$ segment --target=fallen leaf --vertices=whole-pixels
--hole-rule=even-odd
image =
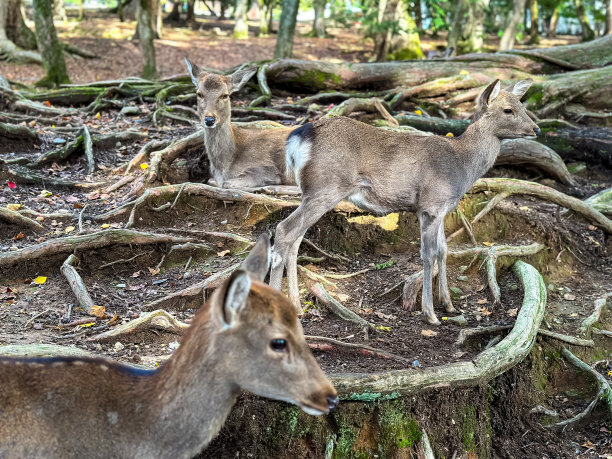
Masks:
[[[477,300],[477,304],[484,304],[488,303],[488,299],[486,298],[482,298]]]
[[[106,316],[105,312],[105,308],[106,307],[102,306],[93,305],[91,309],[90,315],[100,318],[105,318]]]
[[[48,101],[44,101],[44,104],[49,107],[51,106],[51,105],[50,101],[46,100]]]
[[[148,164],[146,163],[142,163],[141,165],[140,163],[140,168],[144,170],[146,170],[148,168]]]
[[[460,73],[462,75],[469,75],[469,72],[466,70],[461,70]]]
[[[99,227],[103,229],[110,228],[110,224],[103,224]]]
[[[10,189],[15,189],[17,186],[15,182],[9,181],[8,180],[7,184]]]
[[[95,118],[99,120],[101,119],[101,115],[99,111],[97,114],[96,112]]]
[[[91,323],[80,324],[81,327],[90,327],[96,324],[95,322],[89,322]]]
[[[569,301],[574,301],[576,300],[576,296],[572,294],[567,293],[565,294],[564,295],[564,299],[568,300]]]
[[[79,201],[79,199],[73,195],[70,195],[63,199],[65,199],[65,201],[73,203]]]
[[[229,253],[230,253],[230,250],[224,250],[222,251],[217,253],[217,256],[222,257],[223,257]]]
[[[511,317],[516,317],[518,312],[518,308],[514,308],[507,311],[507,314]]]
[[[64,231],[65,231],[66,234],[71,232],[75,230],[75,227],[73,226],[69,226],[67,227],[66,227]]]
[[[148,269],[151,275],[155,276],[155,275],[159,274],[160,270],[160,268],[154,268],[148,267]]]
[[[433,337],[437,335],[438,333],[432,330],[427,329],[423,329],[421,332],[421,335],[425,337]]]
[[[450,138],[454,137],[454,134],[452,132],[448,132],[446,135],[446,137],[452,137]]]
[[[375,314],[378,317],[384,320],[392,320],[397,319],[397,316],[393,315],[385,314],[380,311],[376,311]]]
[[[596,226],[590,225],[588,227],[589,230],[594,231],[598,229]]]
[[[476,292],[480,292],[480,291],[484,290],[485,286],[484,284],[480,284],[476,289]]]
[[[23,232],[21,232],[17,234],[13,239],[15,240],[19,240],[24,238],[25,236]]]
[[[495,245],[494,243],[489,242],[485,241],[484,243],[483,241],[483,245],[488,246],[486,247],[491,247]]]
[[[32,282],[39,285],[45,284],[47,280],[47,277],[43,276],[39,276],[34,279],[33,280]]]
[[[478,312],[485,316],[491,315],[492,313],[485,308],[478,308]]]
[[[420,110],[415,110],[415,111],[414,113],[418,115],[422,115],[422,111]]]
[[[8,203],[7,208],[12,211],[16,211],[22,207],[22,205],[20,204],[9,204]]]
[[[42,190],[39,195],[39,196],[44,197],[48,197],[53,195],[53,193],[47,190]]]
[[[133,278],[136,278],[140,276],[141,275],[141,271],[140,270],[135,272],[132,275]]]
[[[349,300],[350,298],[350,296],[346,294],[340,293],[338,293],[337,296],[338,300],[342,302],[345,302]]]
[[[526,211],[530,211],[530,208],[527,206],[521,206],[520,205],[519,210]]]

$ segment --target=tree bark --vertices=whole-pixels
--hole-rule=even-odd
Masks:
[[[612,0],[606,0],[605,4],[606,6],[605,27],[605,32],[603,32],[607,35],[612,34]]]
[[[274,54],[274,58],[290,58],[292,55],[293,44],[295,32],[296,22],[299,5],[299,0],[283,0],[282,7],[282,11],[276,43]]]
[[[195,21],[195,0],[188,0],[186,23],[191,23]]]
[[[319,38],[324,38],[326,33],[325,30],[325,9],[327,4],[327,0],[314,0],[314,16],[315,14],[313,25],[313,35]]]
[[[161,0],[152,0],[151,6],[152,20],[152,25],[154,26],[155,32],[154,38],[161,39],[163,38],[163,26],[162,7]]]
[[[454,11],[453,19],[447,38],[447,48],[453,48],[453,55],[457,54],[458,44],[459,40],[461,37],[461,27],[465,14],[468,9],[469,5],[467,0],[459,0],[456,4],[455,13]]]
[[[539,23],[538,4],[538,0],[529,0],[530,20],[530,33],[529,44],[535,44],[539,43],[539,33],[538,29]]]
[[[469,45],[468,48],[473,52],[478,52],[482,51],[485,36],[484,23],[486,15],[486,11],[489,5],[489,0],[472,0],[469,4],[471,20],[472,25],[470,29],[470,35],[468,41]]]
[[[146,79],[154,79],[156,76],[156,63],[154,42],[153,37],[154,35],[151,20],[151,0],[139,0],[137,31],[139,38],[143,64],[141,76]]]
[[[595,35],[589,23],[589,22],[584,5],[583,0],[574,0],[577,16],[580,23],[582,31],[581,30],[582,41],[588,41],[593,40]]]
[[[516,30],[524,14],[526,0],[513,0],[513,10],[500,42],[500,51],[510,50],[513,48],[516,37]]]
[[[81,21],[85,18],[85,0],[81,0],[79,7],[78,20]]]
[[[22,0],[6,0],[0,3],[0,54],[4,59],[28,62],[42,63],[42,57],[36,52],[28,51],[37,49],[36,35],[25,24],[22,13]]]
[[[247,16],[248,0],[236,0],[235,19],[235,24],[234,28],[233,33],[234,38],[241,39],[248,39],[248,29]]]
[[[547,34],[548,37],[552,38],[556,37],[556,31],[561,9],[561,4],[559,3],[554,9],[551,17],[548,29]]]
[[[422,31],[422,13],[421,2],[420,0],[416,0],[413,4],[413,10],[412,8],[413,17],[416,27],[418,31]]]
[[[40,86],[58,86],[65,83],[70,83],[66,68],[62,47],[57,37],[56,31],[53,22],[51,0],[34,0],[33,4],[34,8],[34,14],[38,47],[43,60],[43,65],[46,74],[44,78],[36,84]]]
[[[269,32],[268,23],[266,4],[265,0],[256,0],[259,12],[259,27],[258,36],[262,37],[263,36],[267,36]]]

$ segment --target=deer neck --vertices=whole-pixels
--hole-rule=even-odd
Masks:
[[[466,172],[470,177],[474,181],[484,175],[494,164],[500,151],[501,142],[499,138],[492,133],[485,123],[479,120],[469,126],[461,137],[457,139],[459,146],[459,150],[463,152],[467,159],[465,162],[467,168]]]
[[[204,143],[207,154],[209,158],[212,176],[219,184],[223,184],[223,180],[236,158],[237,150],[234,135],[234,129],[229,119],[213,128],[204,128]]]
[[[193,457],[216,436],[230,412],[240,390],[238,386],[232,382],[223,360],[210,352],[210,343],[202,344],[202,334],[207,332],[201,330],[191,330],[173,356],[160,370],[156,384],[155,399],[150,401],[159,416],[149,432],[154,442],[163,450],[185,451],[185,457]],[[197,344],[191,346],[189,340],[197,340]]]

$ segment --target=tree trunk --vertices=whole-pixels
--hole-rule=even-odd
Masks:
[[[268,22],[266,12],[266,4],[264,0],[256,0],[259,12],[259,26],[258,36],[262,37],[268,35]]]
[[[124,20],[123,7],[123,0],[117,0],[117,11],[120,22],[123,22]]]
[[[411,14],[406,10],[402,1],[397,4],[397,14],[399,25],[399,30],[397,34],[392,34],[388,58],[394,60],[403,60],[422,59],[423,55],[420,44],[420,39],[417,26]]]
[[[241,39],[248,39],[248,27],[247,18],[248,0],[236,0],[235,19],[235,24],[234,28],[233,33],[234,38]]]
[[[195,1],[197,0],[188,0],[187,9],[187,17],[186,19],[187,23],[193,23],[195,20]]]
[[[416,0],[414,3],[414,8],[412,9],[413,17],[414,20],[418,31],[422,31],[422,15],[421,2],[420,0]]]
[[[396,20],[395,14],[397,10],[398,0],[380,0],[378,3],[378,26],[377,31],[374,35],[374,42],[373,57],[376,62],[381,62],[386,61],[389,50],[391,34],[391,26],[382,27],[381,24],[385,23],[390,24]]]
[[[139,38],[143,64],[141,76],[146,79],[154,79],[156,76],[156,65],[154,41],[154,35],[151,20],[151,0],[137,0],[139,1],[137,30]]]
[[[154,29],[154,39],[163,39],[163,24],[162,9],[161,0],[151,0],[151,15],[152,13],[151,23]]]
[[[282,11],[276,43],[274,55],[274,58],[290,58],[292,55],[293,44],[295,32],[296,22],[299,5],[299,0],[283,0],[282,7]]]
[[[456,8],[450,28],[447,39],[447,48],[453,48],[453,55],[457,54],[458,44],[459,40],[461,37],[462,22],[469,5],[467,0],[459,0],[456,4]]]
[[[607,35],[612,34],[612,0],[606,0],[605,4],[606,6],[605,27],[605,34]]]
[[[67,16],[65,6],[65,0],[53,0],[53,15],[54,19],[64,22],[67,21]]]
[[[538,27],[539,23],[538,6],[538,0],[529,0],[530,20],[530,33],[529,44],[535,44],[539,43],[539,34]]]
[[[168,16],[168,21],[177,22],[181,21],[180,20],[180,15],[181,3],[176,1],[173,5],[172,9]]]
[[[548,37],[552,38],[556,37],[556,31],[561,9],[561,4],[558,4],[554,9],[551,17],[548,29],[547,34]]]
[[[314,0],[314,16],[315,14],[313,25],[313,35],[319,38],[325,38],[325,9],[327,4],[327,0]]]
[[[513,0],[513,10],[505,30],[503,34],[500,42],[500,46],[499,50],[502,51],[509,50],[513,48],[516,37],[516,31],[519,23],[520,23],[525,11],[525,0]]]
[[[40,86],[58,86],[65,83],[70,83],[66,68],[62,47],[57,37],[56,31],[53,22],[51,0],[33,0],[36,31],[38,47],[43,60],[43,64],[46,76],[36,84]]]
[[[485,36],[484,23],[486,15],[486,11],[489,5],[489,0],[471,0],[469,6],[472,25],[470,31],[470,35],[468,39],[468,48],[473,52],[478,52],[482,51]]]
[[[266,4],[266,14],[268,33],[274,33],[273,22],[273,11],[276,4],[276,0],[268,0]]]
[[[574,0],[577,16],[580,23],[582,31],[581,30],[582,41],[588,41],[593,40],[594,36],[595,36],[594,32],[590,26],[589,22],[584,5],[583,0]]]
[[[81,0],[79,7],[78,20],[81,21],[85,18],[85,0]]]

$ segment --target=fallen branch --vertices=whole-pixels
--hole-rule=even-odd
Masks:
[[[71,254],[63,263],[60,269],[61,272],[67,280],[76,298],[76,303],[90,316],[94,305],[94,301],[89,294],[80,276],[74,267],[74,263],[78,261],[74,254]]]
[[[376,328],[375,326],[344,306],[329,294],[320,283],[318,283],[311,287],[311,292],[322,304],[326,306],[335,314],[344,320],[355,323],[366,328]]]
[[[597,383],[599,390],[593,401],[589,404],[585,410],[573,417],[551,425],[547,425],[546,428],[557,429],[564,428],[583,419],[591,413],[598,402],[602,400],[607,404],[609,415],[612,415],[612,390],[608,382],[601,374],[579,359],[572,353],[567,348],[563,347],[561,353],[568,361],[578,368],[591,376]]]
[[[335,290],[339,289],[338,288],[337,284],[334,283],[325,278],[325,276],[315,273],[303,266],[299,265],[298,264],[298,269],[308,277],[316,282],[320,282],[324,284],[326,284],[333,288]]]
[[[67,253],[79,250],[88,250],[116,245],[138,245],[191,242],[192,238],[179,237],[167,235],[120,229],[109,229],[93,233],[71,236],[49,240],[37,245],[31,246],[12,252],[0,253],[0,266],[5,266],[20,262],[35,260],[47,256],[51,257],[61,253]]]
[[[149,313],[142,313],[140,317],[123,324],[117,326],[113,329],[94,336],[87,339],[87,341],[105,341],[118,338],[127,335],[132,335],[139,332],[145,331],[149,329],[162,330],[166,332],[177,334],[182,334],[190,325],[180,321],[164,310],[157,310]]]
[[[567,335],[557,333],[546,330],[540,329],[538,332],[539,335],[551,338],[577,346],[592,347],[594,346],[594,341],[589,339],[589,340],[582,339],[574,337]]]
[[[367,345],[361,344],[349,343],[326,337],[305,335],[305,339],[308,341],[320,341],[332,344],[340,347],[352,349],[359,349],[362,355],[370,355],[379,356],[388,359],[396,360],[407,365],[412,365],[412,361],[404,357],[379,349]]]

